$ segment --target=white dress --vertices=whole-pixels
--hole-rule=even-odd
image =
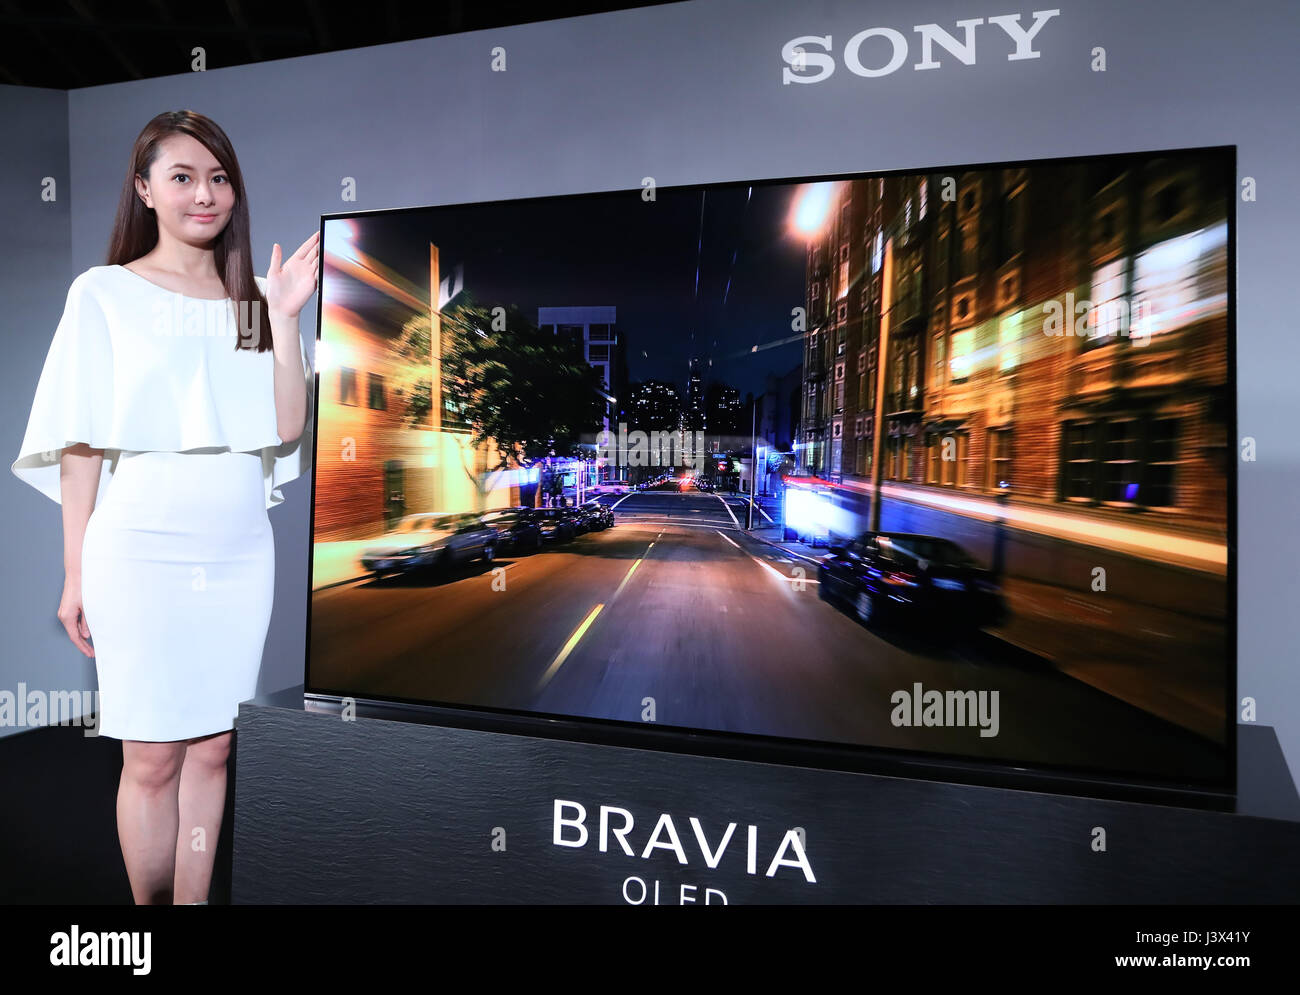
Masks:
[[[232,729],[239,703],[254,696],[274,597],[274,546],[267,510],[284,499],[279,487],[310,469],[314,379],[306,349],[300,341],[308,391],[307,423],[301,438],[284,444],[276,431],[273,353],[234,348],[239,326],[232,302],[190,298],[167,290],[122,266],[96,266],[75,278],[43,367],[14,473],[53,500],[61,503],[60,460],[63,448],[80,442],[104,451],[103,467],[82,550],[82,608],[93,646],[99,683],[99,734],[126,740],[175,741]]]

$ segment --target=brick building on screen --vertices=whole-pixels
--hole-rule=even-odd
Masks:
[[[1180,155],[1176,158],[1121,157],[963,172],[887,177],[835,183],[824,224],[809,240],[799,471],[860,488],[871,481],[875,431],[883,432],[882,479],[902,488],[947,489],[974,497],[1007,494],[1015,504],[1034,504],[1221,536],[1226,526],[1227,473],[1233,453],[1229,437],[1228,202],[1236,186],[1220,155]],[[876,398],[882,319],[887,347],[883,404]]]

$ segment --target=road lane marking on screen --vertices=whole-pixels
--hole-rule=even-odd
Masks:
[[[738,529],[739,527],[739,522],[729,504],[720,496],[716,494],[711,495],[716,498],[723,506]]]
[[[1080,599],[1067,596],[1063,599],[1065,603],[1083,608],[1099,614],[1104,614],[1108,615],[1112,614],[1112,610],[1103,606],[1094,605]]]
[[[819,580],[814,578],[786,576],[766,562],[756,557],[751,556],[754,560],[758,564],[778,579],[782,581],[788,581],[799,582],[807,584],[819,584]]]
[[[567,658],[603,608],[604,603],[598,603],[586,617],[574,632],[538,682],[536,691],[540,692],[547,684]]]
[[[719,520],[693,521],[679,520],[657,521],[648,522],[636,519],[630,519],[624,523],[630,526],[635,525],[640,526],[644,525],[655,526],[692,527],[712,528],[716,526],[727,528],[733,528],[731,523]]]
[[[673,497],[680,497],[683,492],[677,491],[648,491],[632,492],[623,496],[611,507],[616,507],[621,502],[634,497],[648,497],[652,498]]]
[[[652,541],[647,548],[647,552],[648,554],[649,550],[653,548],[655,544],[655,541]]]
[[[814,584],[819,584],[818,580],[814,578],[787,576],[778,571],[767,562],[752,554],[747,554],[756,563],[781,581],[795,581]],[[738,543],[719,531],[717,534],[726,541],[738,549],[742,549]]]
[[[631,566],[610,600],[616,599],[629,581],[644,557],[637,559]]]
[[[764,511],[760,504],[756,502],[753,507],[756,513],[767,519],[771,523],[775,524],[774,520]],[[737,510],[744,512],[748,506],[748,502],[743,502],[735,506]]]
[[[786,577],[769,564],[761,560],[757,557],[750,557],[762,568],[778,579],[783,581],[791,579]]]
[[[775,520],[764,511],[760,503],[755,502],[753,506],[756,512],[760,514],[770,522],[775,524]],[[748,507],[749,502],[747,500],[740,503],[735,507],[742,511]]]

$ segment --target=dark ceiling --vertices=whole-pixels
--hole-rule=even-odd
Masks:
[[[205,49],[207,69],[212,69],[475,30],[662,4],[670,0],[559,0],[428,0],[424,3],[375,0],[359,4],[300,0],[225,0],[215,3],[169,3],[158,0],[110,0],[0,0],[0,84],[68,89],[190,72],[194,47]]]

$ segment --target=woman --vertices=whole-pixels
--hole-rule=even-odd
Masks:
[[[58,614],[72,642],[95,661],[99,684],[98,733],[122,740],[123,768],[116,805],[120,843],[134,898],[140,904],[206,904],[226,792],[226,767],[237,705],[254,695],[273,598],[274,545],[267,509],[284,499],[278,486],[302,473],[312,449],[302,436],[311,412],[312,372],[298,329],[298,313],[316,290],[317,234],[283,262],[276,243],[266,279],[253,278],[247,200],[238,161],[223,129],[199,113],[178,111],[159,114],[136,138],[106,262],[75,277],[43,368],[14,473],[62,505],[66,580]]]

